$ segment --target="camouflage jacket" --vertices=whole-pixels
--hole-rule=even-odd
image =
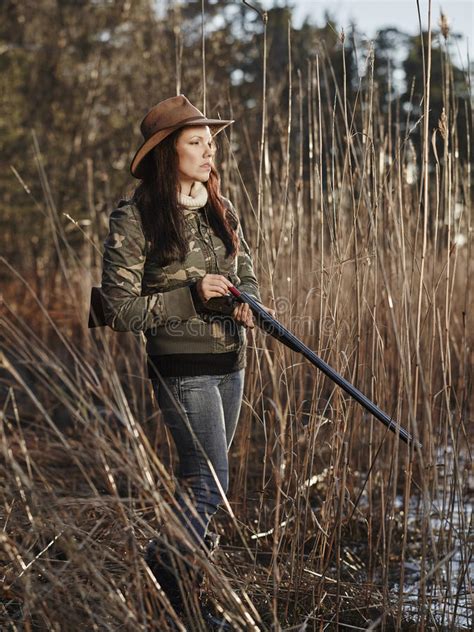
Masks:
[[[132,200],[122,200],[110,216],[110,229],[104,245],[102,284],[102,297],[106,322],[113,330],[138,332],[143,331],[147,339],[146,349],[149,355],[161,355],[185,353],[220,353],[234,351],[245,357],[246,337],[245,328],[228,317],[220,316],[210,318],[196,309],[191,289],[194,282],[208,273],[225,275],[237,286],[261,301],[250,250],[244,238],[241,226],[234,208],[228,199],[222,198],[238,222],[237,229],[240,245],[237,257],[226,257],[225,247],[220,238],[216,236],[206,221],[205,207],[198,209],[184,209],[186,227],[189,250],[184,262],[177,261],[161,267],[149,252],[149,244],[145,239],[138,209]]]

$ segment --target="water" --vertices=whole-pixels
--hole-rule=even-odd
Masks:
[[[410,503],[408,519],[408,528],[411,534],[419,532],[419,542],[407,547],[408,556],[404,563],[403,611],[407,619],[416,619],[420,611],[420,598],[423,581],[425,588],[424,607],[431,622],[437,629],[450,630],[473,630],[473,595],[470,588],[474,577],[474,563],[472,546],[474,541],[473,516],[474,474],[467,459],[463,459],[460,467],[461,473],[455,477],[455,465],[452,451],[448,450],[438,462],[440,486],[435,495],[424,504],[415,499]],[[425,579],[422,580],[421,550],[422,530],[427,530],[427,558],[424,571]],[[395,601],[399,598],[401,584],[394,582],[391,592]],[[403,507],[403,498],[397,496],[395,506],[398,510]]]

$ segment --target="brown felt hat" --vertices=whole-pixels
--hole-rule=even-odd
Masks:
[[[130,170],[132,175],[140,180],[143,176],[143,160],[150,151],[174,131],[182,127],[198,125],[209,125],[213,136],[235,121],[233,120],[210,119],[205,117],[183,94],[162,101],[153,107],[146,115],[139,126],[145,140],[136,153],[131,163]]]

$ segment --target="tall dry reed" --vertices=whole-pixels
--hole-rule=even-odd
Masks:
[[[367,52],[366,77],[350,99],[344,58],[342,90],[324,47],[319,48],[293,86],[290,32],[288,28],[288,103],[279,102],[277,85],[268,90],[265,65],[262,81],[262,128],[255,152],[257,197],[251,200],[230,142],[223,147],[225,190],[240,210],[267,304],[274,304],[280,320],[341,373],[422,441],[422,452],[409,449],[301,358],[261,332],[251,332],[245,395],[237,437],[231,451],[231,492],[212,528],[222,534],[222,545],[212,561],[196,554],[196,566],[206,571],[208,594],[238,630],[419,629],[460,629],[472,623],[472,476],[471,464],[472,328],[471,162],[458,159],[457,103],[448,52],[444,50],[444,111],[436,131],[428,128],[431,44],[425,42],[425,85],[422,121],[408,121],[398,108],[382,111],[373,74],[373,51]],[[175,451],[154,402],[144,369],[144,349],[141,337],[86,328],[89,289],[100,277],[100,253],[104,227],[95,215],[93,169],[88,169],[89,222],[70,221],[69,227],[85,236],[81,253],[72,249],[45,172],[37,139],[32,137],[44,197],[37,207],[47,220],[58,266],[30,279],[1,260],[10,280],[5,286],[1,336],[1,538],[4,579],[0,618],[6,630],[165,630],[169,604],[142,560],[141,546],[156,533],[169,545],[186,538],[173,514]],[[278,111],[286,133],[275,139],[267,116]],[[417,160],[411,136],[420,125],[423,131],[421,162]],[[196,629],[205,629],[195,603],[190,604]],[[269,153],[278,139],[282,152]],[[268,55],[263,35],[263,60]]]

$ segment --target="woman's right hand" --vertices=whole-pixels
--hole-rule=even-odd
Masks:
[[[227,289],[233,285],[225,276],[218,274],[207,274],[196,282],[196,288],[199,298],[204,302],[208,301],[210,298],[224,296],[230,291]]]

